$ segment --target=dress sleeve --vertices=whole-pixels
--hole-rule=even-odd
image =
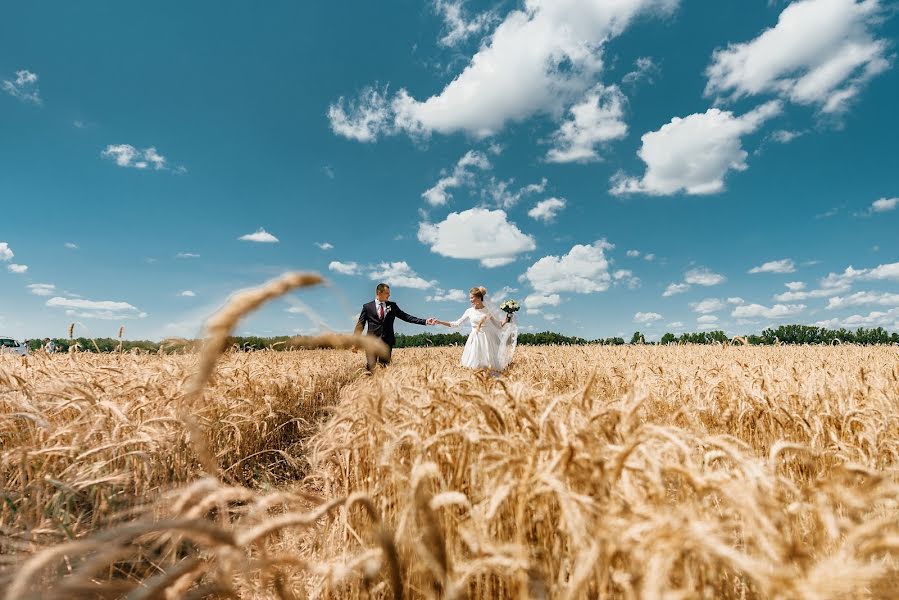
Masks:
[[[461,317],[457,320],[450,322],[450,325],[455,328],[460,326],[463,322],[470,319],[469,312],[470,311],[466,310]]]

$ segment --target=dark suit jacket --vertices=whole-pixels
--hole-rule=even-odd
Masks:
[[[385,304],[385,315],[383,321],[378,317],[378,310],[374,300],[363,305],[355,329],[356,334],[361,333],[367,324],[367,334],[378,337],[392,348],[395,343],[394,323],[397,318],[410,323],[422,325],[427,325],[426,320],[409,315],[401,310],[396,303],[388,301]]]

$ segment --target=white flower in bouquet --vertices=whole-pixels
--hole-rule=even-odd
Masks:
[[[520,310],[520,303],[512,299],[504,301],[499,308],[511,316],[511,314]]]

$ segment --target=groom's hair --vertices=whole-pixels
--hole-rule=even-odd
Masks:
[[[379,283],[376,287],[376,293],[380,293],[384,291],[385,289],[389,289],[389,285],[385,283]]]

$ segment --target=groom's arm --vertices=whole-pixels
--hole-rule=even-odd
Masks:
[[[363,306],[359,316],[354,330],[354,334],[358,335],[362,333],[365,327],[366,322],[367,322],[365,306]]]
[[[428,325],[428,322],[424,319],[419,318],[408,314],[401,310],[398,305],[394,304],[394,308],[396,317],[406,322],[414,324],[423,325]]]

